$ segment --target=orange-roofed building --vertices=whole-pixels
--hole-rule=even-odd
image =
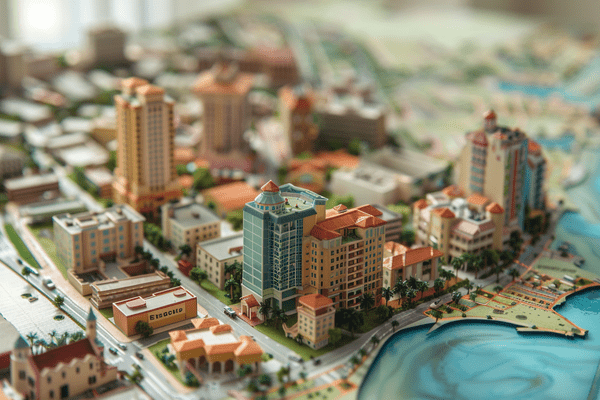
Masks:
[[[305,87],[292,88],[287,85],[279,90],[279,112],[285,135],[288,137],[294,155],[312,151],[314,143],[318,136],[319,130],[315,122],[314,111],[315,97],[311,90]]]
[[[438,259],[445,254],[430,246],[411,249],[394,242],[387,242],[385,246],[385,256],[383,264],[383,287],[389,287],[393,288],[398,280],[406,280],[414,276],[417,280],[427,281],[435,280],[438,276]]]
[[[260,193],[255,189],[244,181],[217,186],[206,190],[203,193],[206,205],[210,207],[210,203],[214,203],[214,211],[224,219],[229,212],[243,209],[246,203],[253,201]]]
[[[123,80],[121,94],[115,96],[117,123],[116,133],[118,145],[116,167],[114,171],[113,196],[116,204],[128,204],[140,213],[155,214],[160,206],[181,196],[181,190],[177,178],[174,157],[174,142],[175,130],[173,109],[174,101],[166,96],[163,89],[149,84],[143,79],[133,77]]]
[[[240,72],[236,64],[217,63],[210,69],[200,74],[192,89],[202,102],[204,107],[203,122],[204,139],[203,144],[205,152],[227,153],[233,150],[240,150],[245,151],[249,148],[243,138],[243,134],[250,126],[250,107],[248,99],[248,95],[254,80],[254,75]]]
[[[501,205],[504,209],[505,226],[511,231],[523,229],[525,203],[528,192],[526,178],[528,155],[528,148],[537,147],[529,145],[527,135],[518,129],[498,125],[496,113],[490,110],[483,117],[483,126],[477,130],[466,134],[466,144],[462,150],[456,165],[459,173],[458,185],[465,191],[465,196],[476,194],[483,196]]]
[[[250,336],[235,337],[230,325],[222,324],[215,318],[193,319],[194,328],[169,332],[171,342],[167,348],[175,355],[182,378],[186,376],[188,370],[201,374],[224,373],[233,373],[243,365],[250,365],[253,371],[259,372],[262,359],[263,350]]]
[[[418,246],[425,247],[429,246],[442,253],[448,263],[455,257],[460,256],[465,253],[479,254],[483,251],[492,249],[500,251],[504,249],[509,238],[510,231],[505,229],[504,208],[497,203],[478,193],[473,193],[467,198],[454,196],[445,189],[439,192],[431,193],[426,196],[427,200],[422,199],[413,205],[413,223],[415,227],[415,241]]]
[[[320,294],[311,294],[300,297],[298,310],[298,320],[296,326],[287,329],[291,332],[296,332],[302,337],[302,342],[314,349],[320,349],[328,344],[329,334],[329,330],[335,328],[335,309],[333,306],[333,301],[329,298]]]
[[[304,286],[309,292],[321,294],[331,299],[335,307],[344,308],[359,307],[358,297],[363,293],[371,293],[376,300],[376,305],[381,297],[382,268],[386,221],[378,217],[383,214],[374,207],[367,205],[350,209],[340,205],[326,211],[326,218],[315,225],[310,232],[310,256],[307,262]]]

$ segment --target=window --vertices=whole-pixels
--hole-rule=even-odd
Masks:
[[[96,376],[90,376],[88,379],[88,384],[95,384],[96,382]]]
[[[91,238],[95,238],[95,232],[92,232],[90,235]]]
[[[64,372],[62,372],[62,378],[66,378],[66,373]]]
[[[19,379],[23,380],[26,379],[26,375],[25,371],[21,370],[20,372],[19,370]]]
[[[49,391],[49,396],[50,398],[54,398],[54,391],[52,390]]]
[[[93,369],[93,365],[95,364],[91,363],[89,365],[91,371]]]
[[[80,371],[80,369],[78,366],[76,369],[76,370],[77,375]]]
[[[47,379],[47,382],[50,383],[51,383],[51,379],[50,375]]]

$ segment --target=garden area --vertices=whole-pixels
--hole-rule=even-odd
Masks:
[[[189,277],[211,295],[226,305],[235,305],[239,304],[241,295],[242,273],[242,264],[237,260],[230,264],[225,263],[224,267],[225,277],[224,290],[219,289],[218,287],[208,280],[208,273],[199,267],[193,267],[189,274]]]
[[[56,253],[56,246],[54,242],[53,225],[51,221],[50,223],[32,225],[28,226],[28,228],[32,234],[36,237],[36,239],[43,249],[53,262],[59,270],[66,280],[67,278],[67,269]]]
[[[13,244],[22,259],[33,267],[39,268],[39,265],[27,247],[11,224],[6,223],[4,226],[7,235],[9,239]]]
[[[167,347],[171,340],[169,339],[165,339],[158,342],[148,348],[154,357],[163,364],[164,367],[180,382],[185,386],[194,387],[198,387],[199,383],[193,374],[188,373],[185,380],[181,378],[180,372],[175,361],[175,356],[169,352]]]

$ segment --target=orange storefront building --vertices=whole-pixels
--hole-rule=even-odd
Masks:
[[[197,317],[197,301],[196,296],[183,287],[180,286],[157,292],[148,297],[142,298],[140,296],[113,303],[113,311],[115,324],[128,336],[137,334],[135,328],[138,321],[146,322],[154,329],[188,319]]]

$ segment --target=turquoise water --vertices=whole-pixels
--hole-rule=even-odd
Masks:
[[[588,337],[571,339],[548,334],[518,334],[514,327],[491,322],[462,322],[448,325],[427,335],[428,326],[397,333],[385,344],[371,366],[358,394],[360,400],[387,399],[391,400],[412,399],[525,399],[529,400],[544,399],[588,399],[600,360],[600,291],[596,289],[571,296],[557,311],[577,325],[589,330]]]
[[[535,140],[546,149],[559,149],[565,152],[570,152],[572,146],[575,142],[575,136],[568,134],[561,136],[557,138],[536,138]]]

